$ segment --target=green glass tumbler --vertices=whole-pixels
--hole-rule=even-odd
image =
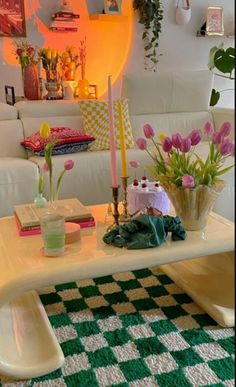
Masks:
[[[59,214],[46,214],[40,219],[41,233],[44,244],[43,252],[47,256],[59,256],[64,253],[65,247],[65,217]]]

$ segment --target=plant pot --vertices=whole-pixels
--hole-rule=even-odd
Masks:
[[[56,100],[61,99],[60,89],[61,87],[61,83],[59,82],[46,82],[45,85],[45,87],[48,93],[47,92],[46,99],[49,100]]]
[[[178,187],[171,183],[161,183],[166,192],[174,207],[176,214],[181,217],[182,223],[186,230],[201,230],[206,226],[209,214],[212,209],[215,202],[220,193],[225,186],[225,181],[220,181],[213,185],[209,186],[201,185],[195,188],[188,188]]]
[[[23,78],[24,96],[29,100],[36,100],[40,99],[39,83],[39,79],[38,70],[37,66],[33,64],[29,64],[24,68],[23,73]]]

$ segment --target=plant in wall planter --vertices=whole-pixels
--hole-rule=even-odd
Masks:
[[[158,59],[161,54],[158,54],[157,52],[159,36],[161,32],[161,22],[163,18],[163,12],[162,5],[160,0],[133,0],[133,6],[134,10],[138,10],[140,14],[139,23],[143,24],[144,30],[142,37],[144,42],[145,58],[145,69],[148,70],[156,71],[157,67]]]
[[[231,47],[224,50],[223,43],[218,47],[215,46],[210,49],[209,56],[208,67],[212,72],[215,68],[219,71],[214,75],[233,80],[235,79],[233,75],[235,67],[235,48]],[[213,89],[211,95],[210,106],[215,106],[218,102],[220,98],[220,93],[224,91],[231,90],[235,89],[226,89],[219,91]]]

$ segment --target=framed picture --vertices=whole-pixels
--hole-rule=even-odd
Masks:
[[[25,37],[26,35],[25,21],[24,0],[0,0],[0,36],[21,37]]]
[[[121,13],[121,0],[104,0],[104,8],[105,14],[113,14],[120,15]]]
[[[223,8],[221,7],[208,7],[207,10],[206,32],[207,35],[220,35],[220,36],[224,35],[223,15]]]
[[[12,86],[5,85],[5,93],[6,103],[10,105],[14,105],[15,103],[15,94],[14,87]]]

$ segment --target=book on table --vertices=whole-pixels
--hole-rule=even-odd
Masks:
[[[94,226],[95,222],[94,218],[89,208],[84,206],[78,199],[74,198],[72,199],[58,200],[56,203],[56,212],[64,216],[66,221],[80,224],[81,228],[85,227]],[[48,205],[42,208],[36,207],[34,203],[29,204],[17,205],[14,208],[15,212],[15,216],[18,228],[22,231],[36,230],[40,229],[40,218],[44,215],[49,211]]]

